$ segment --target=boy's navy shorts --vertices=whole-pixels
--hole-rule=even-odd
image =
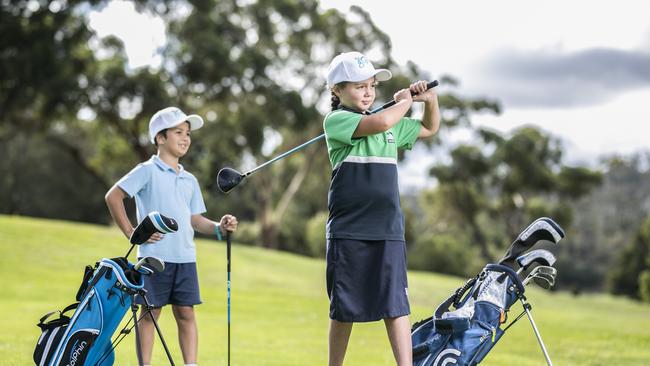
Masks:
[[[155,307],[161,307],[169,304],[173,305],[190,306],[201,304],[196,263],[177,263],[165,262],[165,268],[163,272],[153,274],[148,276],[144,276],[144,287],[146,290],[146,297],[149,304]],[[136,301],[139,305],[145,303],[138,295]]]
[[[330,318],[342,322],[366,322],[398,317],[410,314],[410,308],[408,298],[408,287],[406,267],[406,247],[404,241],[382,240],[378,241],[368,240],[336,239],[329,239],[327,243],[327,266],[326,271],[327,289],[330,300]]]

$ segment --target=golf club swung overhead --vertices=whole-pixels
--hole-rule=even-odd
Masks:
[[[225,167],[220,170],[217,175],[217,185],[220,191],[227,193],[235,187],[245,178],[260,169],[295,152],[304,148],[311,144],[324,138],[325,134],[324,133],[316,137],[279,155],[264,163],[250,170],[245,173],[241,173],[234,169],[229,167]],[[372,114],[379,112],[396,104],[394,99],[369,112]],[[439,85],[438,80],[433,80],[427,84],[427,90],[428,90]],[[411,95],[415,95],[416,93],[411,92]]]

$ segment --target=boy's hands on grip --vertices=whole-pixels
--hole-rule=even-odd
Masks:
[[[238,223],[236,217],[232,215],[226,214],[221,218],[220,223],[221,232],[225,235],[227,231],[231,233],[236,231]]]

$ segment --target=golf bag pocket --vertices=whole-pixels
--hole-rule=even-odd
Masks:
[[[460,356],[459,365],[465,365],[472,366],[479,363],[496,343],[502,332],[498,327],[482,321],[475,320],[469,329],[451,340],[449,346],[454,349],[463,350]]]
[[[78,303],[73,303],[65,308],[64,310],[51,312],[42,317],[37,325],[41,329],[42,333],[38,339],[33,356],[33,359],[36,365],[45,365],[51,360],[58,345],[61,341],[71,319],[65,313],[77,308]],[[59,313],[58,318],[48,320],[53,314]]]
[[[415,325],[412,335],[413,353],[413,366],[422,366],[433,365],[433,363],[449,341],[451,334],[445,334],[439,333],[434,330],[434,325],[433,318],[428,318]]]

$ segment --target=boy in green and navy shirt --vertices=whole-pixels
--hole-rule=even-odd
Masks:
[[[323,124],[326,136],[329,156],[333,169],[328,198],[329,217],[327,223],[327,287],[330,304],[329,365],[342,365],[353,323],[384,320],[397,365],[412,365],[408,293],[406,270],[406,249],[404,235],[404,220],[400,205],[397,169],[398,149],[410,149],[417,138],[432,136],[438,129],[440,119],[436,93],[426,89],[426,81],[417,82],[395,94],[395,105],[374,115],[368,112],[375,98],[376,82],[387,80],[392,76],[389,70],[375,68],[360,52],[347,52],[339,55],[332,60],[327,74],[328,86],[332,93],[332,111],[326,117]],[[414,101],[425,102],[424,117],[420,120],[404,117]]]

